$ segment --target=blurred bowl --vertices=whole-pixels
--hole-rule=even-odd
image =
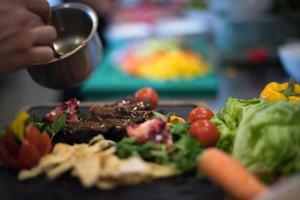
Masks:
[[[53,46],[55,50],[59,55],[48,62],[35,64],[35,65],[28,68],[28,71],[33,80],[46,87],[54,89],[66,89],[75,86],[79,84],[89,77],[101,60],[102,56],[102,45],[97,32],[98,20],[97,14],[89,7],[85,5],[77,3],[67,3],[56,6],[52,8],[51,23],[56,29],[58,34],[58,37],[54,43]]]
[[[298,43],[291,43],[285,44],[279,47],[278,52],[280,60],[284,68],[288,75],[295,79],[298,82],[300,82],[300,42],[296,42]]]

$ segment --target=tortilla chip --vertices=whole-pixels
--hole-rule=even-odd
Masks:
[[[63,144],[57,144],[54,148],[51,154],[44,156],[40,161],[38,165],[30,170],[22,170],[19,174],[19,179],[22,180],[33,178],[42,174],[46,174],[49,180],[55,179],[67,171],[71,171],[72,176],[77,177],[85,188],[95,186],[102,189],[110,189],[122,185],[130,185],[150,181],[156,178],[172,176],[178,174],[174,168],[144,161],[141,157],[133,157],[126,159],[121,159],[116,156],[116,147],[112,147],[113,141],[105,140],[101,135],[93,138],[89,144],[77,144],[73,145]]]
[[[74,168],[72,172],[72,175],[79,178],[81,182],[84,187],[90,187],[94,185],[97,181],[100,175],[100,167],[101,157],[97,154],[92,154],[79,158],[77,161],[74,166]]]

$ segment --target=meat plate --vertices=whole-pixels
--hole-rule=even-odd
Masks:
[[[60,200],[81,200],[98,199],[107,200],[111,199],[118,200],[137,199],[150,200],[166,200],[170,199],[175,200],[179,199],[194,200],[202,199],[211,200],[217,200],[224,199],[226,195],[224,193],[220,188],[205,178],[197,178],[195,174],[189,174],[182,176],[160,179],[150,182],[132,186],[121,187],[111,190],[100,190],[95,188],[89,189],[83,188],[77,180],[68,175],[65,175],[53,181],[48,181],[43,177],[38,178],[24,182],[20,182],[17,178],[17,173],[12,171],[1,165],[0,166],[0,199],[12,200],[25,199],[36,200],[34,199],[52,200],[56,199]],[[164,113],[168,113],[173,112],[184,117],[186,117],[189,111],[197,105],[192,104],[163,104],[158,106],[158,110]],[[55,105],[43,105],[41,106],[33,106],[26,109],[31,115],[41,116],[50,111]],[[91,105],[85,104],[80,107],[81,112],[88,114]]]

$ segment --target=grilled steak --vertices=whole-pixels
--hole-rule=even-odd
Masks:
[[[56,135],[55,139],[57,142],[74,143],[80,143],[87,142],[95,136],[101,134],[107,139],[118,141],[126,135],[126,127],[133,123],[141,123],[152,118],[153,116],[152,112],[155,108],[152,107],[149,103],[145,102],[137,102],[131,98],[123,100],[107,105],[92,106],[90,110],[91,113],[91,117],[77,122],[68,123],[67,127],[62,131]]]

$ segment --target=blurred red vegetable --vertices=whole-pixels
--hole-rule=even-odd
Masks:
[[[194,122],[198,120],[209,120],[214,116],[213,112],[209,109],[203,106],[200,106],[195,108],[189,113],[188,118],[188,119],[190,122]]]
[[[4,137],[0,142],[0,158],[4,164],[13,169],[28,169],[33,167],[38,164],[40,158],[49,153],[52,147],[51,140],[47,132],[41,133],[38,128],[34,127],[31,123],[25,127],[25,136],[22,141],[18,141],[11,132],[7,131],[4,136]]]
[[[192,135],[194,135],[197,140],[207,146],[214,146],[217,142],[219,138],[219,133],[217,127],[208,120],[198,120],[194,122],[193,122],[190,128],[190,131]]]
[[[139,101],[149,101],[153,106],[157,106],[158,104],[159,97],[157,92],[154,89],[147,87],[143,88],[142,88],[137,91],[134,96],[135,96],[135,98]]]

